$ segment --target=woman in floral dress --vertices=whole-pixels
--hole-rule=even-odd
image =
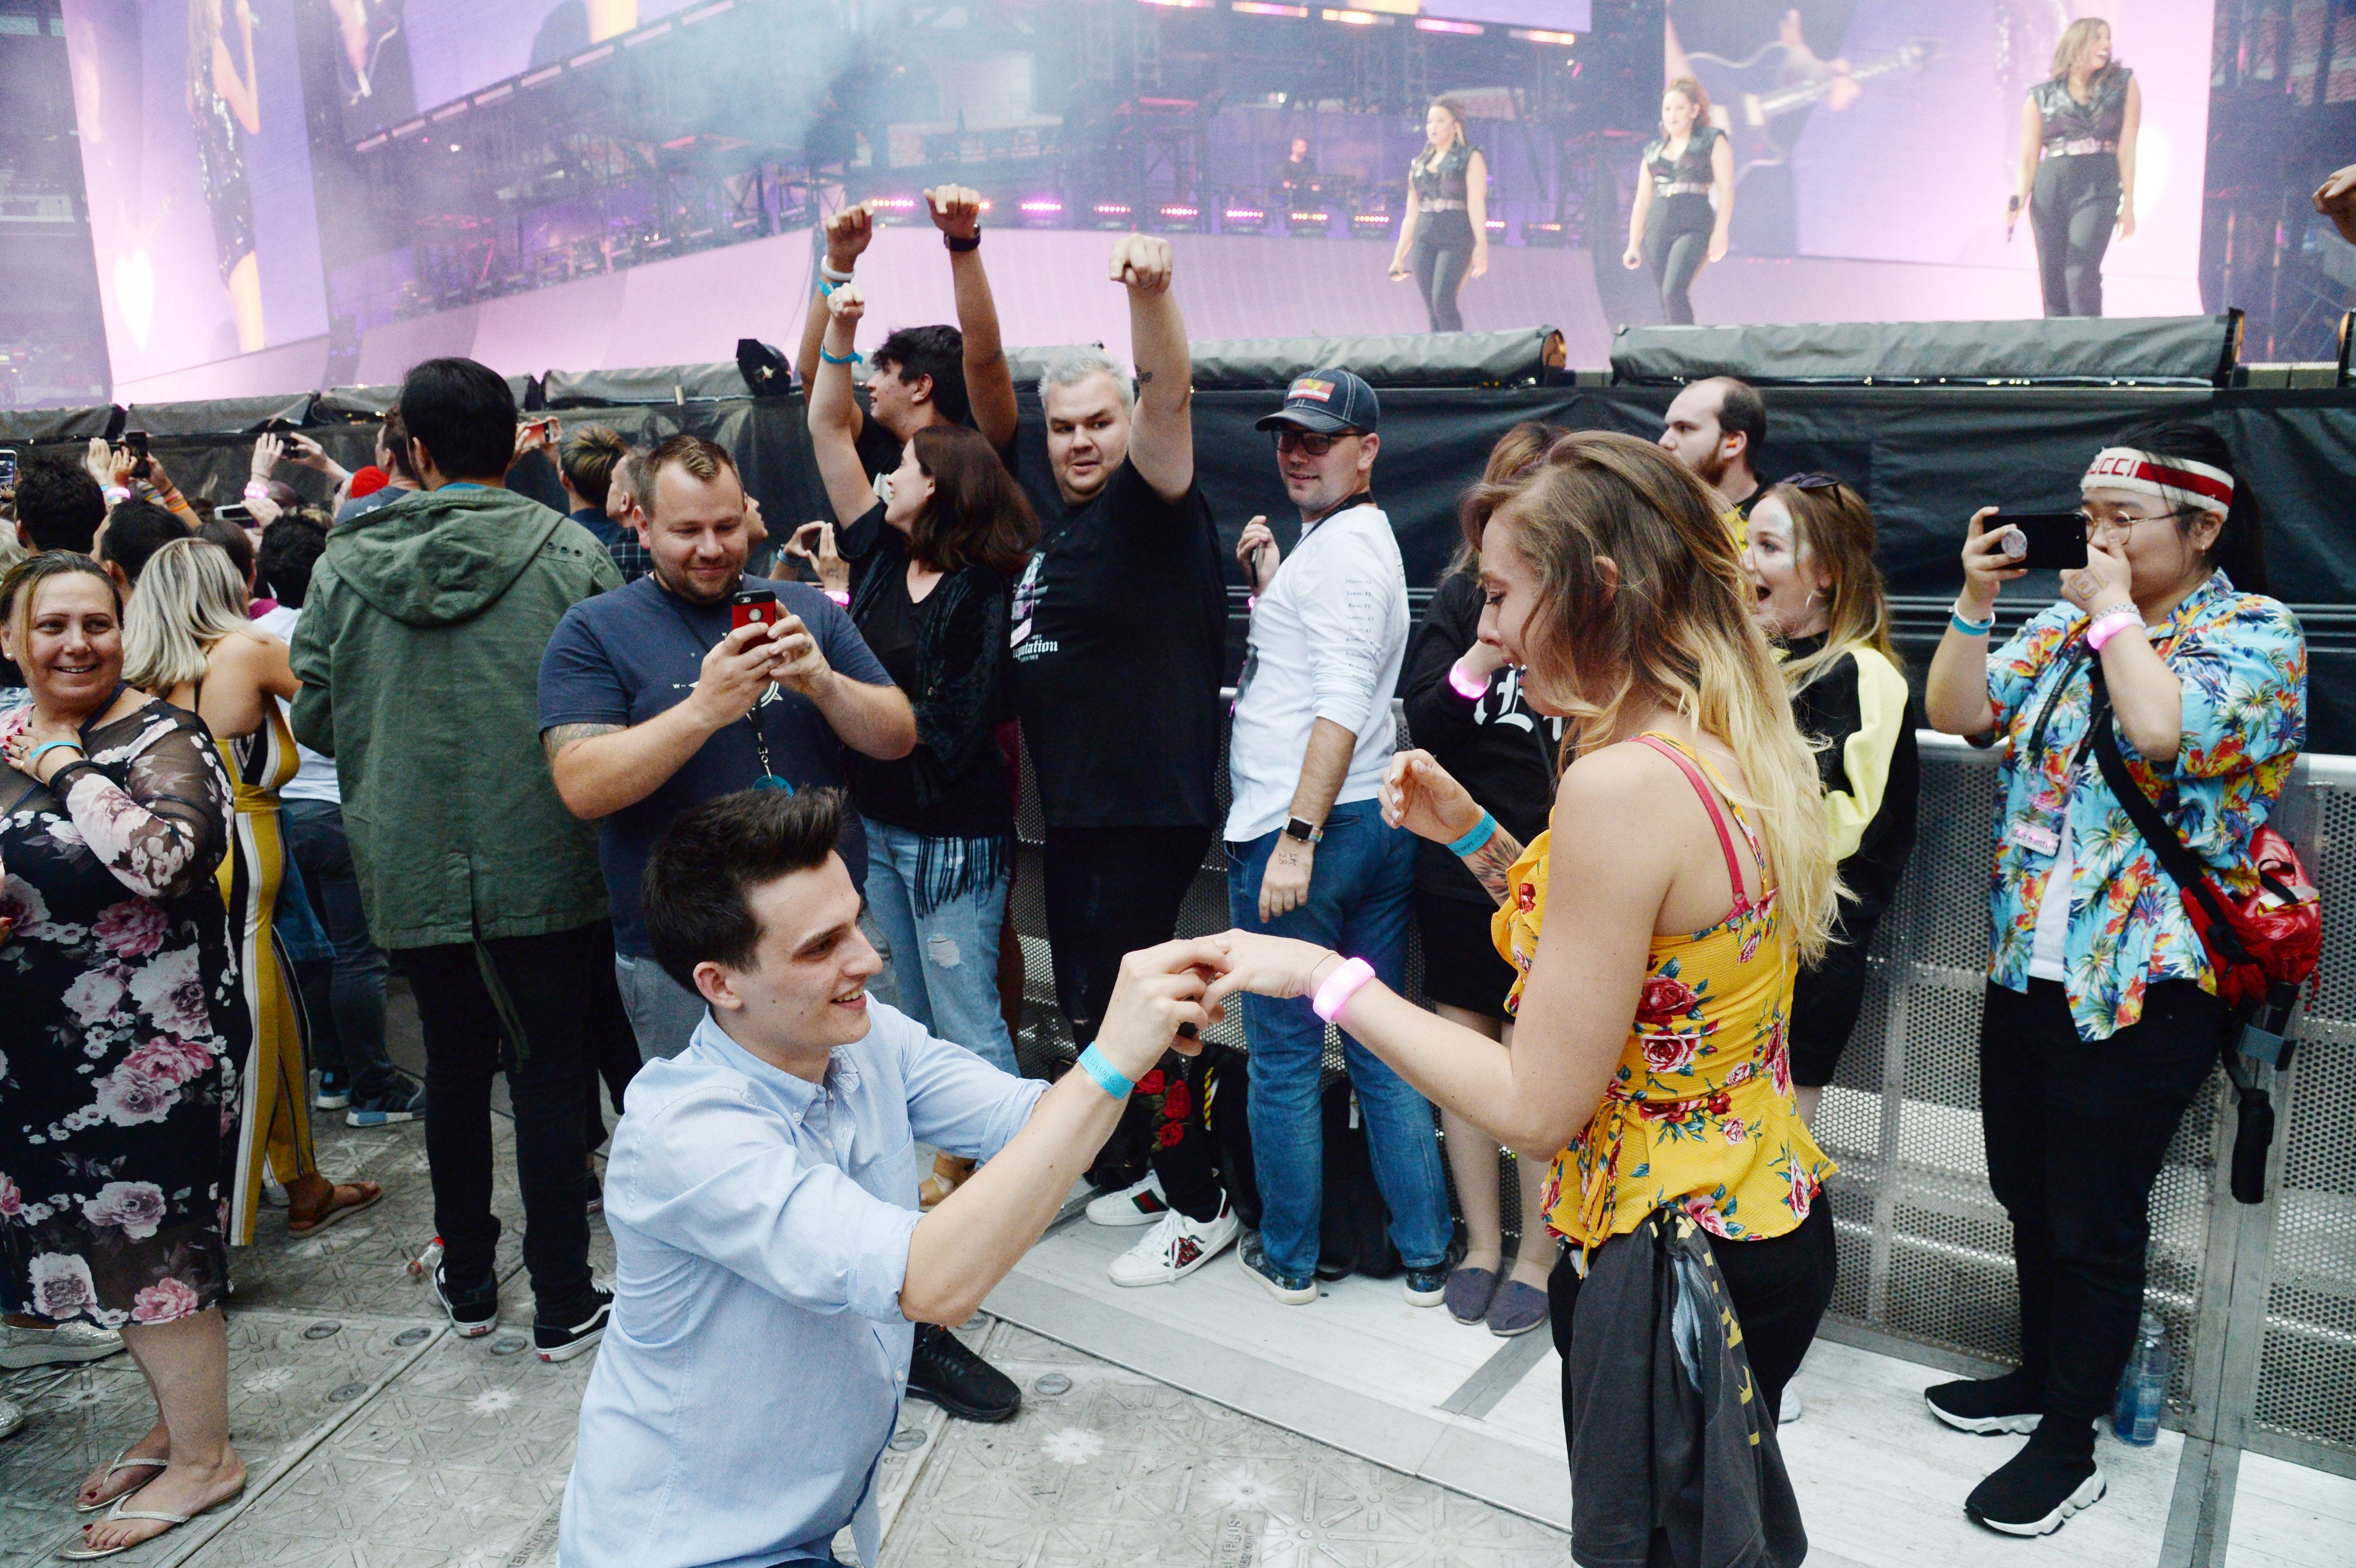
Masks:
[[[237,1494],[245,1475],[228,1436],[225,1337],[227,1153],[236,1138],[234,1068],[245,1027],[214,872],[229,845],[231,791],[209,736],[196,716],[123,687],[120,597],[102,570],[86,557],[55,552],[22,563],[7,577],[6,652],[24,668],[34,700],[0,721],[0,1307],[119,1329],[158,1399],[156,1425],[83,1484],[77,1500],[87,1509],[117,1499],[117,1513],[87,1527],[87,1552],[129,1545]]]

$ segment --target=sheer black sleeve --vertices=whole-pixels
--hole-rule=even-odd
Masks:
[[[213,741],[195,717],[157,703],[135,716],[135,735],[125,746],[101,749],[89,763],[71,764],[50,782],[91,850],[125,887],[145,897],[166,900],[183,895],[214,874],[228,850],[233,805],[230,787]],[[124,777],[120,785],[110,773],[118,770]]]

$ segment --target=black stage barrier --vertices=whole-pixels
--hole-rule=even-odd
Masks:
[[[2040,385],[2230,385],[2241,346],[2242,313],[2229,310],[2211,316],[1977,321],[1621,326],[1610,357],[1615,382],[1675,383],[1723,373],[1761,385],[2019,382]]]
[[[1902,647],[1919,669],[1935,641],[1944,605],[1961,584],[1957,557],[1965,519],[1981,504],[2022,509],[2073,507],[2084,462],[2130,420],[2162,411],[2208,420],[2227,434],[2266,511],[2272,593],[2299,609],[2310,642],[2310,750],[2356,752],[2356,525],[2348,498],[2356,466],[2356,389],[2061,389],[1814,386],[1770,390],[1770,431],[1756,469],[1769,480],[1803,470],[1830,472],[1858,486],[1876,511],[1881,564],[1898,604]],[[1655,436],[1675,387],[1387,389],[1375,496],[1390,513],[1419,604],[1458,544],[1455,507],[1497,437],[1521,419]],[[801,399],[673,400],[562,411],[566,426],[604,422],[641,443],[683,431],[714,439],[735,454],[776,541],[829,509],[809,453]],[[1291,543],[1298,523],[1277,478],[1270,440],[1251,423],[1277,405],[1276,389],[1198,391],[1194,401],[1197,474],[1229,543],[1255,513],[1267,516],[1280,542]],[[157,434],[152,447],[185,490],[219,498],[235,496],[245,479],[254,411],[294,400],[171,406],[169,427],[189,432],[212,416],[214,434]],[[1051,496],[1040,410],[1025,386],[1017,465],[1035,497]],[[102,410],[50,411],[50,432],[16,444],[71,457]],[[308,431],[348,467],[369,462],[373,423],[313,423]],[[346,389],[314,400],[313,419],[352,419],[371,405],[376,389]],[[517,472],[517,487],[561,507],[552,464],[536,458]],[[315,475],[288,466],[279,476],[324,496]],[[2016,592],[2008,614],[2042,602]]]

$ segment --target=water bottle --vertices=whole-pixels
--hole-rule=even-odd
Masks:
[[[2151,1445],[2156,1440],[2169,1382],[2170,1365],[2164,1325],[2157,1315],[2147,1310],[2142,1316],[2139,1329],[2120,1385],[2113,1417],[2113,1432],[2120,1441],[2136,1445]]]

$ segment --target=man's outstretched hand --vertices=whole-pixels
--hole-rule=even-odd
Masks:
[[[973,238],[979,232],[982,199],[980,191],[956,185],[945,185],[924,192],[932,221],[947,236],[961,240]]]
[[[1173,264],[1173,250],[1167,240],[1158,236],[1133,233],[1122,236],[1113,246],[1108,261],[1108,278],[1141,293],[1159,293],[1170,286]]]
[[[1228,966],[1226,936],[1174,941],[1130,953],[1123,958],[1114,990],[1094,1043],[1113,1066],[1133,1081],[1151,1072],[1171,1048],[1189,1055],[1200,1052],[1199,1030],[1222,1019],[1224,1012],[1203,1006],[1205,990]],[[1182,1026],[1193,1026],[1182,1035]]]
[[[829,217],[824,224],[828,263],[839,272],[850,272],[873,239],[873,201],[862,201]]]

